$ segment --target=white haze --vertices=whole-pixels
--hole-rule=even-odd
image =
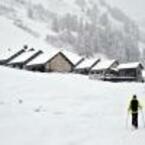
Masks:
[[[144,0],[106,0],[107,2],[114,6],[116,6],[120,8],[127,14],[135,19],[139,20],[140,19],[145,19],[145,12],[144,8],[145,2]]]

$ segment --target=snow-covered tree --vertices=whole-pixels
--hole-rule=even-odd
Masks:
[[[86,5],[86,0],[76,0],[75,2],[82,10],[83,12]]]
[[[59,24],[59,20],[57,16],[55,17],[54,17],[52,21],[52,25],[50,26],[52,26],[52,30],[56,32],[59,32],[60,28]]]

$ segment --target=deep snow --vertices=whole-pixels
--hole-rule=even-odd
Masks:
[[[0,145],[98,145],[137,145],[145,143],[145,128],[143,128],[141,117],[139,122],[140,126],[139,130],[133,131],[130,126],[130,119],[128,122],[128,127],[126,126],[127,108],[128,102],[132,94],[136,93],[143,104],[145,97],[145,85],[141,83],[119,83],[101,82],[94,80],[90,80],[85,76],[69,74],[52,74],[26,72],[26,71],[10,69],[11,68],[0,67],[0,82],[1,84],[0,91]]]

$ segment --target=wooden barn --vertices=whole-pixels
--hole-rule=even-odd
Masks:
[[[135,62],[131,63],[121,64],[116,68],[118,69],[119,77],[120,80],[132,81],[143,82],[144,80],[143,81],[142,71],[144,68],[142,64],[138,62]]]
[[[97,64],[91,69],[90,74],[91,77],[102,78],[109,76],[109,77],[113,76],[117,76],[118,74],[118,73],[117,69],[116,69],[119,64],[120,63],[116,60],[103,60],[101,61]]]
[[[26,64],[41,54],[43,52],[41,50],[37,51],[33,49],[30,49],[26,51],[12,60],[7,64],[7,66],[11,66],[10,67],[22,69]]]
[[[14,59],[19,56],[26,51],[27,47],[28,46],[24,46],[24,48],[18,51],[13,51],[9,49],[7,51],[0,54],[0,65],[5,65]]]
[[[89,74],[91,69],[101,60],[96,58],[91,59],[93,58],[89,59],[86,59],[79,64],[74,68],[74,72],[76,73],[88,75]]]
[[[75,54],[65,51],[53,51],[51,52],[46,52],[41,55],[26,65],[26,69],[28,70],[44,72],[71,72],[75,66],[79,64],[83,59]]]

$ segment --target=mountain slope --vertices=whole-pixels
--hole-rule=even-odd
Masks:
[[[38,1],[30,0],[2,0],[0,7],[0,14],[12,20],[16,26],[24,30],[39,39],[45,40],[47,43],[59,48],[63,47],[76,52],[80,54],[88,56],[88,57],[93,56],[97,53],[102,53],[106,55],[110,58],[116,58],[122,61],[134,61],[140,59],[139,43],[144,40],[140,38],[140,34],[139,29],[135,22],[126,15],[119,9],[111,6],[107,3],[102,0],[98,1],[90,0],[49,0]]]
[[[136,93],[141,101],[145,99],[144,95],[145,87],[143,83],[116,83],[118,84],[90,80],[86,77],[78,75],[64,74],[40,74],[0,67],[0,77],[1,83],[0,92],[0,128],[1,144],[4,145],[41,145],[73,145],[71,144],[80,145],[97,145],[95,144],[104,145],[130,145],[145,144],[145,139],[144,137],[145,133],[141,116],[139,116],[139,130],[133,131],[131,130],[130,121],[130,117],[128,120],[128,125],[126,126],[127,105],[130,97],[135,93]]]
[[[15,25],[13,20],[10,20],[7,18],[0,16],[0,31],[1,29],[0,38],[0,60],[2,56],[2,55],[8,53],[8,51],[17,51],[21,49],[24,45],[28,45],[29,48],[34,48],[38,50],[45,50],[54,49],[54,47],[50,45],[49,45],[42,39],[36,37],[27,32],[20,28]],[[56,47],[55,48],[56,50]]]

